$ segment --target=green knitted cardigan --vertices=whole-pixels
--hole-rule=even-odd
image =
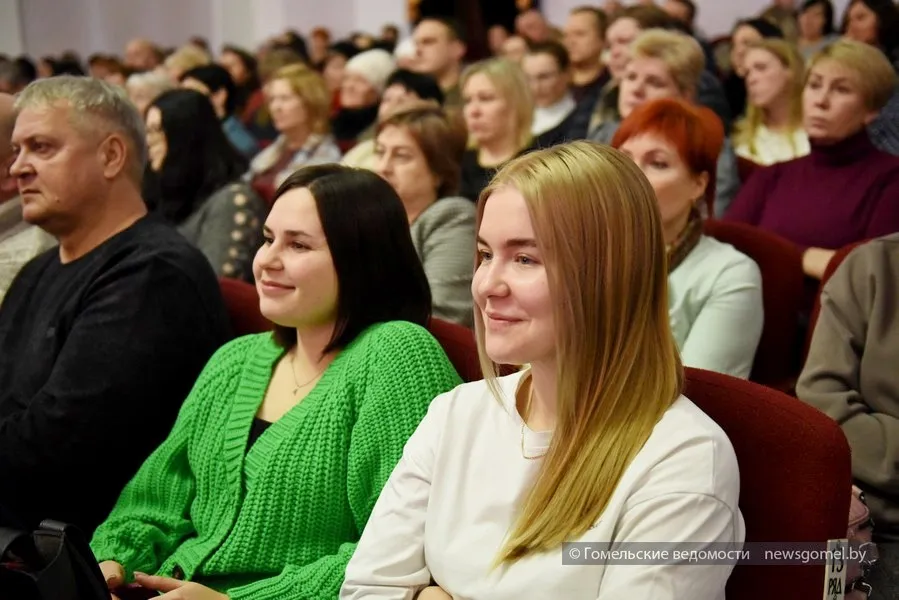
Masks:
[[[423,328],[407,322],[390,322],[371,326],[338,355],[306,398],[270,426],[246,452],[251,424],[264,395],[275,363],[284,353],[268,333],[241,337],[221,348],[210,360],[181,410],[173,430],[125,488],[107,520],[96,530],[91,545],[98,561],[115,560],[124,565],[129,582],[134,571],[179,577],[206,585],[239,600],[337,598],[349,560],[382,487],[401,456],[404,445],[424,416],[432,399],[462,383],[438,342]]]

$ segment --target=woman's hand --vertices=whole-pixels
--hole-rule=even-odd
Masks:
[[[196,583],[183,581],[167,577],[146,575],[142,573],[135,573],[135,581],[142,587],[164,593],[159,600],[228,600],[228,596]]]
[[[421,591],[416,598],[416,600],[452,600],[452,597],[441,588],[437,586],[430,586]]]
[[[102,574],[106,582],[107,587],[112,593],[115,589],[124,585],[125,581],[125,574],[122,565],[114,561],[104,561],[98,564]],[[115,594],[111,594],[112,600],[119,600]]]
[[[813,247],[808,249],[803,253],[802,260],[803,270],[806,275],[821,280],[829,262],[835,253],[834,250]]]

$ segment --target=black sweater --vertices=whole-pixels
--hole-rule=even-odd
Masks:
[[[55,247],[26,264],[9,290],[0,311],[0,516],[0,525],[34,528],[42,519],[51,518],[79,525],[89,534],[107,515],[125,483],[168,433],[180,407],[210,355],[230,337],[228,318],[215,275],[205,257],[175,230],[151,217],[145,217],[77,260],[63,265]]]

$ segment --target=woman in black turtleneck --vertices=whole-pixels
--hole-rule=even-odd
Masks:
[[[341,151],[345,153],[360,141],[373,137],[381,94],[388,78],[395,69],[395,63],[391,54],[382,49],[372,49],[356,55],[346,63],[340,91],[340,108],[332,119],[332,132]]]

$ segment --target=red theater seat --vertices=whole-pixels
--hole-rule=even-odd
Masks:
[[[685,395],[721,426],[730,439],[739,462],[741,490],[739,505],[746,524],[746,542],[819,542],[846,537],[852,480],[848,442],[836,422],[820,412],[796,399],[770,388],[732,377],[703,370],[687,368]],[[794,566],[783,565],[765,566],[737,565],[728,583],[726,593],[728,600],[754,600],[761,598],[813,599],[822,597],[824,586],[824,565]]]
[[[798,372],[799,343],[798,322],[804,296],[804,278],[801,253],[797,246],[777,235],[743,223],[709,220],[704,223],[705,233],[723,242],[730,244],[756,262],[761,272],[764,313],[764,326],[753,364],[750,380],[782,390],[791,389]]]
[[[232,331],[236,337],[271,330],[272,324],[261,315],[259,307],[259,298],[255,286],[244,281],[228,278],[220,278],[219,283],[232,326]]]

